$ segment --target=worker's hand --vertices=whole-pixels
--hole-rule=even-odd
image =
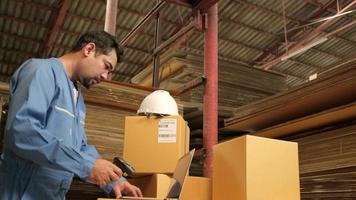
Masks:
[[[123,182],[119,182],[114,186],[113,191],[114,195],[115,193],[116,198],[120,198],[122,195],[123,194],[129,196],[138,197],[142,197],[142,193],[140,189],[137,187],[131,184],[127,181],[121,181]]]
[[[95,162],[89,175],[89,180],[94,183],[102,187],[113,181],[115,181],[119,179],[122,175],[122,170],[112,163],[106,160],[102,159],[97,159]]]

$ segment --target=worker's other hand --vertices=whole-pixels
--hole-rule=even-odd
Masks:
[[[113,191],[114,195],[115,193],[116,198],[120,198],[122,195],[123,194],[127,196],[140,197],[142,197],[142,193],[140,189],[137,187],[131,184],[127,181],[121,181],[123,182],[119,182],[114,186]]]
[[[113,181],[115,181],[119,179],[122,175],[122,170],[112,163],[106,160],[102,159],[97,159],[95,162],[89,175],[89,180],[94,183],[102,187]]]

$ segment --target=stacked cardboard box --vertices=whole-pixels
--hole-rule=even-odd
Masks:
[[[135,168],[137,174],[141,174],[142,176],[128,180],[142,190],[144,197],[153,197],[159,199],[163,199],[167,196],[172,180],[170,176],[174,173],[178,160],[189,151],[189,140],[190,130],[185,120],[180,116],[127,116],[125,120],[124,143],[123,158]],[[210,186],[211,188],[210,179],[206,178],[187,176],[181,190],[180,200],[211,200]]]
[[[212,192],[213,200],[228,199],[251,200],[300,200],[300,195],[298,157],[298,148],[297,143],[259,137],[249,135],[236,138],[229,141],[218,144],[214,146],[213,163],[214,168],[212,180]]]
[[[130,179],[130,182],[140,188],[142,192],[144,197],[153,197],[159,199],[164,199],[168,193],[169,187],[171,183],[171,179],[168,175],[162,174],[154,174],[154,175],[139,177],[134,179]],[[180,194],[179,200],[211,200],[211,181],[209,178],[188,176],[185,181]]]
[[[125,119],[124,144],[123,158],[134,167],[137,173],[144,173],[151,174],[155,173],[172,174],[179,159],[181,157],[189,151],[189,128],[185,120],[180,116],[168,116],[164,117],[154,116],[127,116]]]

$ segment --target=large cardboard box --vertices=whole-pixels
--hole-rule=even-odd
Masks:
[[[171,174],[174,172],[177,162],[181,157],[189,151],[189,128],[186,121],[180,116],[169,116],[161,117],[153,116],[149,117],[145,116],[129,116],[125,118],[124,147],[123,158],[134,167],[137,173],[147,173],[152,174],[156,173]]]
[[[181,194],[179,198],[179,200],[211,200],[212,193],[211,190],[211,180],[210,178],[200,177],[188,176],[186,179],[182,189]]]
[[[139,187],[142,192],[144,197],[151,197],[159,199],[165,199],[169,191],[169,187],[171,183],[171,178],[164,174],[155,174],[152,175],[130,179],[129,178],[129,182]],[[208,178],[201,177],[187,176],[183,185],[179,199],[180,200],[211,200],[211,180]]]
[[[162,199],[166,198],[171,183],[171,179],[172,178],[167,175],[163,174],[153,174],[155,175],[150,175],[146,176],[133,178],[128,180],[130,183],[140,188],[142,193],[144,197],[150,197]]]
[[[213,149],[213,165],[214,167],[212,180],[213,180],[212,186],[213,200],[237,199],[242,200],[300,200],[299,172],[298,157],[298,148],[297,143],[278,140],[259,137],[247,135],[240,137],[215,145]]]
[[[162,200],[166,199],[171,181],[170,177],[164,174],[155,174],[151,175],[129,179],[130,183],[134,184],[140,188],[143,194],[144,198],[154,198],[158,200]],[[180,194],[179,200],[211,200],[211,179],[202,177],[187,176]],[[97,200],[108,200],[110,199],[100,198]]]

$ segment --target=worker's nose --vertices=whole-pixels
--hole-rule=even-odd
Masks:
[[[101,74],[101,79],[106,80],[109,78],[109,73],[107,72],[105,72]]]

